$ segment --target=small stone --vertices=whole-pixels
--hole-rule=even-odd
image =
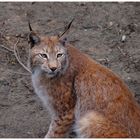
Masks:
[[[29,132],[28,130],[27,134],[31,134],[30,130]]]
[[[112,20],[110,23],[109,21],[109,26],[112,26],[113,24]]]
[[[11,38],[8,36],[5,37],[7,41],[8,40]]]
[[[121,41],[124,42],[126,41],[126,35],[122,35]]]
[[[131,80],[131,77],[127,77],[128,80]]]
[[[119,32],[120,33],[123,31],[120,29]]]

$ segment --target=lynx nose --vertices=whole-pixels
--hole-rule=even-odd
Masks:
[[[52,70],[50,71],[54,71],[53,72],[58,68],[54,67],[49,68]]]

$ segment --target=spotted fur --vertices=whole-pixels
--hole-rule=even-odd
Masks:
[[[40,42],[34,45],[31,51],[31,61],[33,74],[32,75],[32,80],[34,88],[36,92],[43,102],[48,109],[51,115],[51,122],[49,130],[46,136],[47,138],[51,137],[55,138],[61,137],[65,137],[65,135],[69,130],[73,123],[75,124],[73,128],[77,134],[78,137],[94,138],[97,137],[140,137],[140,108],[133,97],[132,93],[120,78],[109,69],[99,64],[93,60],[88,56],[82,53],[71,45],[67,43],[61,43],[62,41],[56,36],[54,37],[40,37]],[[50,65],[55,65],[57,71],[51,75],[49,74],[50,70]],[[40,52],[41,53],[49,55],[49,59],[44,59],[39,57]],[[64,54],[61,58],[57,59],[55,55],[59,52]]]

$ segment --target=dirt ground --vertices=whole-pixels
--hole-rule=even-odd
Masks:
[[[18,37],[21,39],[18,45],[18,49],[23,63],[27,65],[27,51],[29,47],[27,41],[27,36],[29,32],[27,21],[27,19],[30,19],[33,29],[41,34],[57,34],[61,33],[74,16],[75,20],[69,33],[68,40],[83,52],[90,55],[93,58],[102,64],[110,68],[122,78],[134,93],[137,101],[140,103],[140,3],[81,3],[83,2],[75,3],[70,3],[66,2],[60,3],[45,2],[41,3],[34,2],[26,3],[19,3],[15,2],[11,3],[5,3],[1,2],[0,5],[0,138],[35,138],[44,137],[48,129],[50,118],[46,110],[33,90],[31,82],[30,74],[19,64],[14,55],[13,50]],[[5,47],[9,48],[9,50],[3,48]]]

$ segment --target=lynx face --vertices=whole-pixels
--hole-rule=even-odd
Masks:
[[[41,71],[46,73],[47,77],[51,78],[57,76],[59,74],[63,74],[68,66],[68,59],[67,50],[64,44],[65,43],[61,41],[63,40],[59,40],[58,37],[44,37],[39,39],[40,41],[37,42],[33,47],[31,51],[32,65],[33,69],[36,68],[40,69]]]

